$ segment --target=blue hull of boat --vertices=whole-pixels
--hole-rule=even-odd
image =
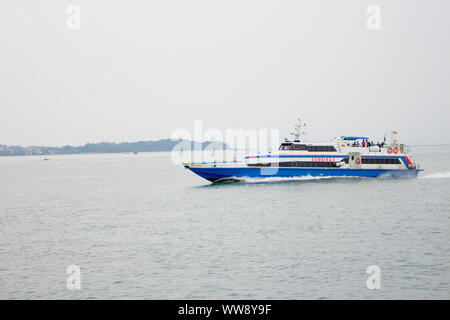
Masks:
[[[320,176],[329,177],[367,177],[374,178],[381,177],[404,178],[416,178],[419,170],[413,169],[400,169],[396,170],[390,169],[337,169],[309,168],[261,168],[257,167],[227,168],[219,168],[215,167],[209,168],[204,168],[188,167],[191,171],[204,178],[212,182],[236,179],[243,177],[255,178],[280,177],[290,177],[311,176],[316,177]]]

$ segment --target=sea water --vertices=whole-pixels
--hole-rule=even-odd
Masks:
[[[104,154],[8,157],[0,157],[0,299],[329,299],[450,299],[450,146],[434,147],[413,147],[414,152],[424,171],[415,179],[329,178],[282,178],[248,179],[235,183],[212,184],[179,165],[173,165],[170,153]],[[72,275],[69,266],[79,267],[78,281],[80,290],[70,285]],[[379,290],[368,284],[373,266],[380,271],[376,278]]]

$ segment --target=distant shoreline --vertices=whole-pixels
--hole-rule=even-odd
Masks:
[[[31,146],[26,147],[16,146],[0,145],[0,156],[18,156],[41,155],[43,156],[75,154],[91,154],[114,153],[128,153],[151,152],[166,152],[171,150],[180,143],[191,144],[192,148],[198,149],[202,150],[214,141],[207,141],[202,143],[193,141],[177,139],[160,139],[162,140],[130,142],[112,143],[108,142],[92,143],[88,143],[82,146],[70,146],[70,145],[59,147]],[[221,147],[224,149],[229,149],[228,145],[222,142],[215,142],[219,144],[217,147]]]

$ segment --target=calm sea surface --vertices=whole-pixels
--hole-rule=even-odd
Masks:
[[[207,299],[337,299],[350,298],[377,299],[450,298],[450,147],[414,147],[414,151],[424,170],[419,178],[402,180],[347,178],[297,180],[251,179],[245,182],[213,185],[172,162],[169,153],[105,154],[50,156],[0,157],[0,299],[82,299],[86,298]],[[72,264],[81,268],[81,290],[69,290],[66,285],[67,269]],[[381,290],[368,290],[366,268],[375,264],[381,269]]]

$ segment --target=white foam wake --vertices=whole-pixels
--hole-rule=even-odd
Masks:
[[[437,179],[446,178],[450,178],[450,171],[446,171],[448,172],[443,172],[437,173],[421,176],[419,176],[419,178],[426,179]]]
[[[325,179],[338,178],[335,176],[314,176],[306,175],[308,176],[288,177],[259,177],[255,178],[247,177],[243,177],[235,178],[238,180],[242,182],[249,183],[259,183],[276,182],[293,181],[297,181],[318,180]]]

